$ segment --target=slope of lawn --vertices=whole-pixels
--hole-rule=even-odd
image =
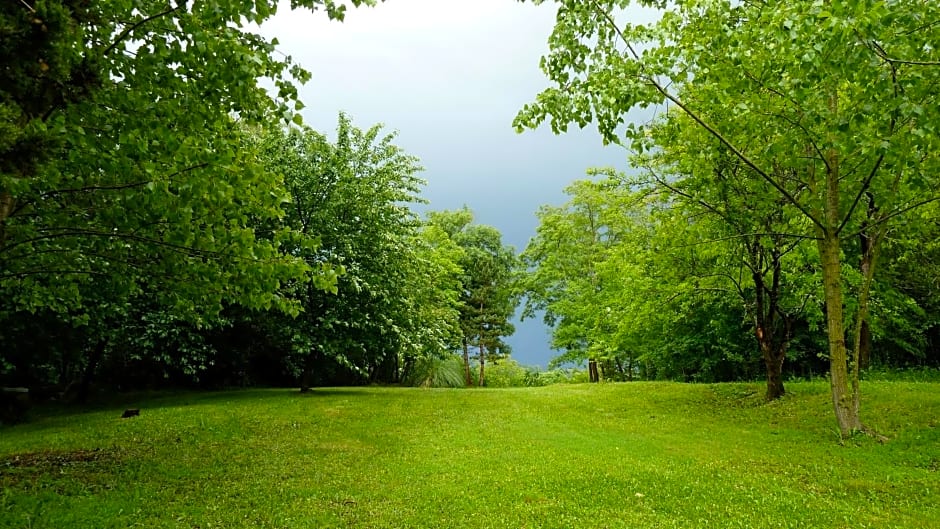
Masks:
[[[864,415],[871,426],[892,439],[885,445],[860,437],[840,445],[832,419],[826,382],[788,384],[789,395],[779,402],[763,405],[758,384],[688,385],[669,383],[630,383],[495,390],[432,390],[389,388],[322,389],[306,395],[285,389],[149,396],[82,413],[41,415],[28,424],[0,429],[0,527],[95,528],[117,527],[250,528],[377,527],[565,528],[812,527],[839,528],[940,528],[940,383],[870,382],[863,384]],[[140,417],[119,419],[123,406],[140,406]]]

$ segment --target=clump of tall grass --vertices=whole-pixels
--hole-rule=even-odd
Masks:
[[[463,361],[459,357],[449,356],[442,358],[432,356],[417,359],[409,370],[404,381],[408,386],[431,388],[456,388],[465,386],[465,374]]]

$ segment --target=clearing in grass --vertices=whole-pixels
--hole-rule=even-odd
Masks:
[[[256,527],[287,528],[342,527],[621,527],[626,528],[753,527],[940,528],[940,386],[934,383],[868,382],[864,404],[873,426],[892,439],[884,445],[864,436],[841,444],[832,420],[826,382],[793,383],[783,400],[764,405],[759,384],[690,385],[646,382],[495,390],[433,390],[390,388],[319,389],[303,396],[291,390],[261,390],[157,396],[82,413],[38,415],[31,423],[0,429],[0,527]],[[140,416],[120,419],[126,407],[140,408]]]

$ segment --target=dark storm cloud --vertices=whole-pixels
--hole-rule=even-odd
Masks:
[[[538,66],[556,15],[551,5],[537,7],[508,0],[390,0],[371,9],[350,10],[344,23],[328,22],[322,14],[294,13],[285,10],[262,28],[263,34],[279,39],[280,49],[313,73],[313,80],[300,90],[306,122],[321,131],[333,130],[339,110],[347,112],[362,128],[380,122],[399,133],[398,144],[421,159],[428,183],[425,194],[432,209],[452,209],[467,205],[477,214],[477,221],[500,228],[507,242],[521,250],[536,230],[535,212],[541,204],[563,202],[562,189],[592,166],[626,167],[624,150],[604,147],[594,129],[555,136],[546,130],[516,134],[510,125],[516,112],[548,84]],[[539,320],[517,324],[517,333],[510,341],[517,361],[544,366],[551,357],[546,330]]]

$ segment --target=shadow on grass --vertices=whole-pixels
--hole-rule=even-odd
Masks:
[[[251,401],[260,401],[269,402],[276,399],[287,399],[333,397],[341,396],[350,397],[361,397],[369,394],[369,387],[329,387],[327,388],[312,388],[309,392],[301,393],[298,388],[255,388],[212,390],[170,390],[117,393],[95,396],[87,403],[48,402],[35,405],[28,411],[25,420],[13,425],[0,424],[0,431],[18,427],[37,426],[43,422],[60,418],[94,413],[113,412],[116,419],[120,418],[124,409],[141,409],[143,414],[150,410],[180,407],[196,407],[206,405],[217,405],[225,402],[234,404]]]

